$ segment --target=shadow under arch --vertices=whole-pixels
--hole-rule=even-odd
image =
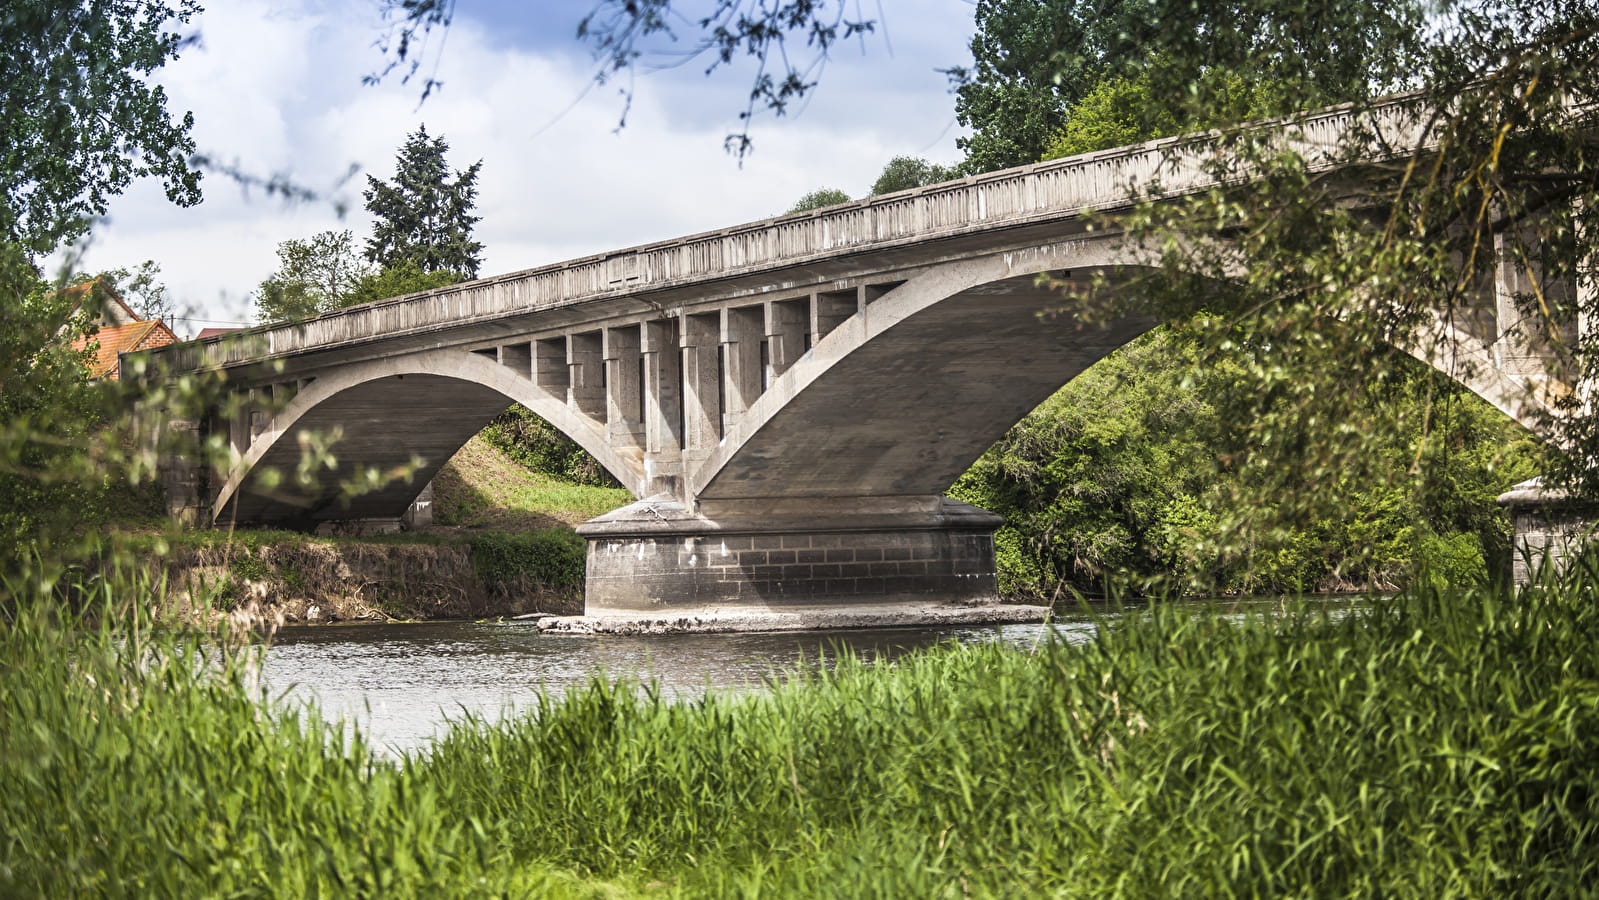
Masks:
[[[213,520],[306,527],[325,520],[399,518],[436,471],[469,439],[515,401],[543,418],[586,450],[637,497],[644,481],[641,455],[624,455],[606,444],[601,425],[572,411],[565,402],[500,363],[466,350],[441,350],[347,365],[319,376],[296,395],[233,466],[212,508]],[[349,498],[341,488],[359,466],[388,471],[408,465],[414,457],[423,460],[410,479],[394,479],[375,489]],[[330,447],[336,465],[316,468],[303,485],[294,476],[314,435],[339,438]],[[281,474],[275,484],[262,476],[269,468]]]

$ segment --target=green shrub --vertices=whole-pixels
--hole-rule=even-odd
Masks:
[[[1341,445],[1357,436],[1370,448],[1362,470],[1281,471],[1239,440],[1240,430],[1220,417],[1230,394],[1256,389],[1242,374],[1250,357],[1246,341],[1232,352],[1200,355],[1191,336],[1175,325],[1155,329],[1094,365],[1019,422],[953,485],[948,495],[1004,516],[1009,531],[995,537],[1001,589],[1015,596],[1052,596],[1065,587],[1097,593],[1109,579],[1139,590],[1174,582],[1196,591],[1265,592],[1402,584],[1423,567],[1458,573],[1469,582],[1508,565],[1509,520],[1493,501],[1501,491],[1539,471],[1541,450],[1518,425],[1420,362],[1399,361],[1403,377],[1365,385],[1349,397],[1349,420],[1296,422],[1288,437],[1308,447]]]
[[[432,790],[405,783],[393,766],[375,761],[361,736],[296,708],[272,707],[252,670],[255,649],[229,637],[153,629],[137,608],[155,586],[135,577],[111,576],[88,588],[87,615],[68,615],[35,585],[0,584],[0,595],[14,602],[0,630],[0,897],[399,897],[491,895],[499,891],[531,892],[543,876],[503,859],[478,819],[441,819]]]
[[[241,547],[238,553],[231,560],[229,566],[230,573],[237,578],[252,581],[264,581],[273,574],[271,567],[262,559],[247,547]]]
[[[442,814],[502,822],[511,856],[612,877],[646,877],[674,885],[682,896],[1492,897],[1586,895],[1599,866],[1599,611],[1579,585],[1524,594],[1419,589],[1343,615],[1305,604],[1270,614],[1164,604],[1107,624],[1088,645],[1048,643],[1032,654],[1001,646],[947,647],[874,666],[851,661],[791,677],[762,695],[677,702],[660,690],[598,681],[509,722],[458,726],[431,755],[409,761],[409,771],[439,793]]]
[[[505,453],[514,460],[536,472],[580,484],[605,487],[620,487],[613,477],[586,451],[547,422],[520,405],[514,405],[483,430],[482,435],[489,444]]]
[[[516,534],[485,534],[474,537],[471,544],[471,557],[474,571],[489,584],[497,586],[526,583],[555,590],[580,589],[584,582],[586,567],[586,541],[568,528],[551,528]]]

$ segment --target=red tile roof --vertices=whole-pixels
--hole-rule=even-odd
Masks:
[[[94,378],[108,378],[115,380],[119,378],[119,354],[162,346],[176,342],[176,335],[160,320],[146,320],[119,326],[102,327],[94,334],[76,339],[73,344],[74,349],[84,349],[92,341],[98,342],[95,358],[90,367],[90,375]]]

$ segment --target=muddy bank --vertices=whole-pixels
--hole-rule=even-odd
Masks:
[[[493,535],[467,542],[431,544],[295,541],[174,548],[164,557],[151,563],[165,575],[160,600],[164,611],[185,619],[230,619],[240,625],[492,617],[542,613],[569,615],[582,613],[582,554],[567,541],[532,541],[521,535]]]

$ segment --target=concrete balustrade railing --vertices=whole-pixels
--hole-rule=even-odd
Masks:
[[[1162,196],[1176,196],[1213,187],[1216,178],[1204,163],[1217,149],[1213,136],[1187,136],[1045,162],[585,258],[339,310],[293,325],[272,326],[167,351],[180,369],[229,367],[308,351],[415,334],[618,296],[626,296],[805,263],[847,253],[884,249],[979,231],[992,231],[1124,208],[1136,201],[1142,188],[1158,184]],[[1390,147],[1416,147],[1422,143],[1421,117],[1408,97],[1371,109],[1336,108],[1298,121],[1262,124],[1316,165],[1331,164],[1344,137],[1354,128],[1383,131]]]

